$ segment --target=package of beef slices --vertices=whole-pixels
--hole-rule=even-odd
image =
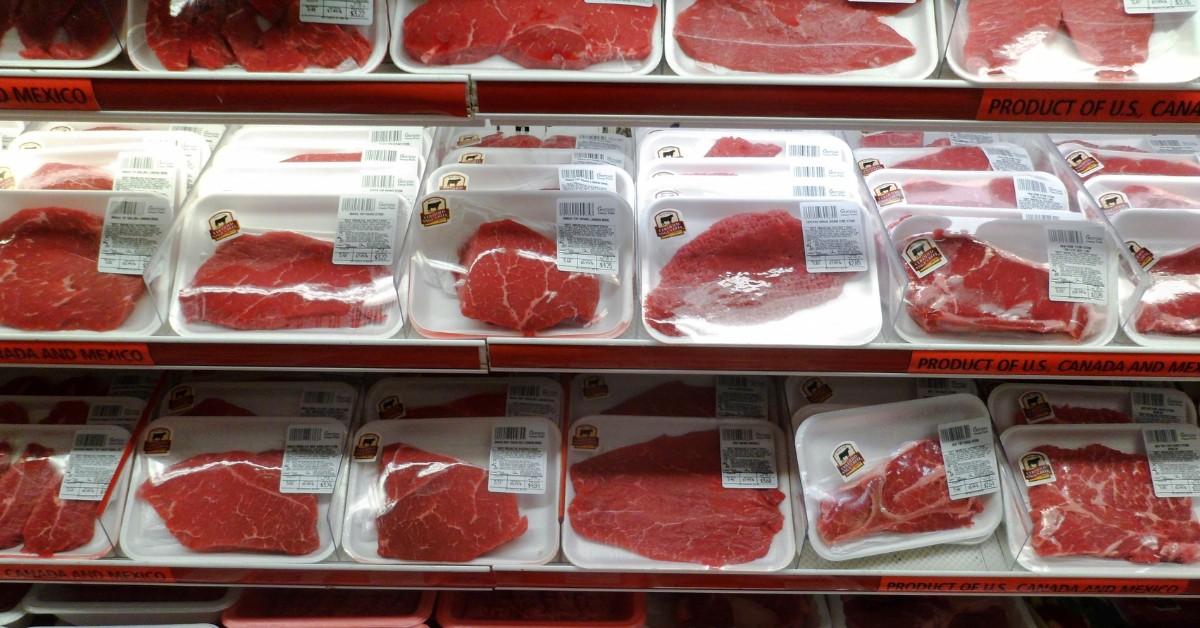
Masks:
[[[227,131],[226,125],[216,124],[197,124],[185,123],[177,124],[165,123],[123,122],[117,123],[98,121],[61,121],[52,121],[31,123],[30,130],[63,132],[78,131],[100,132],[105,131],[157,131],[184,132],[196,134],[205,140],[211,151],[215,151]]]
[[[428,195],[447,190],[477,191],[522,191],[545,190],[616,192],[632,206],[636,204],[637,191],[630,174],[615,165],[579,163],[560,165],[550,164],[506,165],[469,164],[446,164],[431,173],[425,180],[424,193]]]
[[[1110,175],[1128,175],[1190,177],[1200,176],[1200,160],[1195,153],[1181,153],[1170,151],[1155,151],[1127,150],[1123,147],[1114,149],[1097,147],[1071,142],[1056,145],[1063,163],[1081,179],[1085,180],[1101,174]]]
[[[321,562],[333,556],[340,531],[346,476],[347,425],[328,417],[262,417],[249,422],[243,417],[205,417],[167,416],[148,424],[138,444],[121,539],[122,550],[134,560],[164,564],[208,566],[255,561],[265,564]]]
[[[1026,172],[1035,170],[1035,165],[1028,151],[1018,144],[997,142],[997,143],[904,148],[880,147],[865,147],[854,150],[854,159],[859,171],[865,175],[881,169],[963,171],[993,171]]]
[[[1200,248],[1194,236],[1195,229],[1200,228],[1200,213],[1192,210],[1158,209],[1125,209],[1108,217],[1123,245],[1121,270],[1118,287],[1123,332],[1140,346],[1162,349],[1194,349],[1200,346]]]
[[[1171,388],[1136,386],[1097,386],[1027,383],[1006,383],[995,388],[988,397],[989,410],[996,426],[1001,432],[1014,425],[1061,424],[1102,424],[1163,423],[1196,424],[1197,414],[1195,405],[1183,391]]]
[[[132,433],[140,420],[146,403],[141,399],[132,397],[33,395],[0,395],[0,424],[25,425],[37,424],[48,425],[111,425],[120,427]]]
[[[772,420],[777,416],[775,396],[776,391],[770,378],[757,376],[742,376],[615,374],[577,374],[572,377],[570,387],[570,410],[573,423],[582,417],[594,415],[702,417],[726,419],[737,418],[754,418]]]
[[[182,159],[176,166],[184,172],[188,188],[194,184],[211,157],[213,150],[210,146],[209,139],[193,131],[185,130],[139,130],[122,127],[103,127],[95,130],[79,131],[59,131],[43,129],[28,131],[14,139],[9,149],[21,151],[32,151],[53,149],[143,151],[179,150],[183,154]]]
[[[888,212],[893,215],[884,218],[884,223],[890,227],[895,221],[895,210],[915,207],[1012,209],[1033,212],[1067,212],[1073,209],[1072,200],[1064,184],[1056,176],[1043,172],[969,172],[946,170],[924,170],[883,169],[872,171],[864,177],[869,196],[881,213]],[[1071,216],[1057,216],[1067,220]]]
[[[351,445],[350,479],[341,544],[344,552],[357,562],[394,565],[450,563],[472,565],[535,565],[547,563],[557,555],[559,546],[559,505],[561,466],[561,433],[555,424],[545,417],[476,417],[373,421],[359,428]]]
[[[535,337],[540,338],[611,338],[621,335],[632,323],[634,267],[633,213],[627,201],[613,192],[477,192],[445,191],[423,197],[414,213],[408,245],[409,264],[401,290],[406,293],[408,316],[416,332],[431,338]]]
[[[1124,209],[1191,210],[1200,209],[1200,177],[1180,176],[1133,175],[1106,174],[1102,173],[1085,180],[1084,185],[1087,200],[1109,217]]]
[[[326,417],[338,420],[349,428],[356,417],[358,396],[356,388],[345,382],[329,381],[242,381],[192,380],[176,385],[167,391],[159,406],[159,416],[267,416]]]
[[[110,555],[117,545],[132,459],[129,430],[113,425],[18,425],[0,424],[0,494],[5,495],[5,506],[0,515],[0,558],[11,559],[49,558],[72,560],[98,559]]]
[[[163,145],[112,144],[72,148],[57,147],[26,151],[11,151],[0,154],[0,171],[9,173],[0,180],[0,187],[28,190],[110,190],[158,193],[171,202],[173,211],[180,205],[187,192],[186,156],[178,147]]]
[[[434,165],[468,164],[488,165],[606,164],[627,170],[631,175],[635,173],[636,157],[632,129],[625,127],[520,126],[493,126],[489,127],[445,127],[438,129],[433,140],[429,158]]]
[[[71,69],[92,68],[106,64],[121,54],[122,48],[117,32],[125,14],[126,0],[80,0],[49,5],[39,4],[33,8],[14,4],[6,9],[4,22],[0,26],[0,37],[5,40],[0,52],[0,67],[17,68]]]
[[[442,377],[411,376],[387,378],[375,382],[366,393],[362,416],[362,423],[380,420],[405,419],[506,417],[542,416],[561,426],[565,403],[562,384],[554,378],[530,376]]]

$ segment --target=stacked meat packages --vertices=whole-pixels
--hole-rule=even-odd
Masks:
[[[538,416],[546,418],[556,425],[561,425],[565,403],[562,385],[551,377],[499,377],[489,378],[467,377],[403,377],[383,379],[373,384],[365,396],[364,421],[400,419],[505,417]]]
[[[100,66],[114,59],[121,51],[113,25],[120,25],[124,19],[126,0],[9,0],[0,11],[0,36],[3,40],[0,50],[0,66],[15,67],[82,68]]]
[[[168,389],[161,402],[158,416],[258,417],[266,416],[324,417],[334,419],[350,429],[356,418],[358,393],[356,388],[344,382],[332,381],[236,381],[194,378]]]

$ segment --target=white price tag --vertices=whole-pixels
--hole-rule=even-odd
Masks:
[[[1179,154],[1194,154],[1200,151],[1200,138],[1193,135],[1155,135],[1147,138],[1147,142],[1155,152]]]
[[[825,148],[819,145],[799,142],[786,142],[784,153],[789,160],[797,160],[826,159],[831,163],[840,163],[843,157],[838,150],[830,148]]]
[[[616,192],[616,173],[603,166],[581,165],[563,166],[558,168],[559,189],[563,191],[589,191]]]
[[[372,129],[368,133],[368,143],[380,145],[396,145],[409,146],[421,149],[424,144],[424,135],[421,127],[389,127]]]
[[[494,493],[545,494],[547,481],[547,446],[548,434],[543,428],[526,425],[496,425],[493,430],[489,462],[488,491]]]
[[[609,151],[624,154],[629,141],[629,139],[623,136],[614,134],[582,134],[576,136],[576,140],[575,149],[589,151]]]
[[[1108,289],[1108,250],[1105,244],[1105,234],[1099,225],[1074,224],[1070,226],[1047,225],[1046,230],[1049,241],[1049,296],[1052,301],[1103,304],[1107,303]]]
[[[338,211],[338,223],[332,263],[339,265],[390,265],[394,262],[396,233],[400,202],[398,198],[386,196],[357,195],[340,197]]]
[[[1017,208],[1024,210],[1054,210],[1067,212],[1070,208],[1065,188],[1060,184],[1052,184],[1035,177],[1024,175],[1015,175],[1013,179]]]
[[[419,162],[417,151],[414,147],[405,145],[371,146],[363,150],[361,161],[364,165],[371,165],[384,164],[391,166],[399,164],[404,165],[410,165],[415,168]]]
[[[617,204],[609,199],[592,199],[560,199],[557,204],[557,242],[556,263],[559,270],[567,272],[576,272],[614,276],[618,274],[618,254],[616,240]]]
[[[194,133],[202,137],[208,145],[211,150],[215,150],[220,141],[223,136],[225,129],[223,125],[171,125],[167,128],[170,131]]]
[[[1161,498],[1188,497],[1200,497],[1200,430],[1191,426],[1177,426],[1169,428],[1144,428],[1143,433],[1155,496]]]
[[[90,425],[112,425],[121,427],[131,432],[140,418],[141,412],[138,408],[126,406],[120,403],[95,403],[89,407],[86,423]]]
[[[536,383],[513,383],[508,386],[506,398],[506,416],[514,417],[519,416],[527,416],[544,417],[557,422],[561,414],[561,392],[555,388],[542,386]]]
[[[159,245],[170,223],[170,213],[166,199],[134,199],[117,197],[109,200],[106,208],[97,265],[98,272],[106,273],[141,275],[145,271],[147,263]]]
[[[575,150],[572,154],[571,164],[583,164],[610,165],[624,169],[626,164],[626,159],[624,154],[618,151],[602,150]]]
[[[99,430],[80,430],[75,432],[73,446],[67,462],[66,472],[59,491],[59,499],[64,500],[91,501],[101,501],[119,465],[128,440],[127,436]]]
[[[172,160],[146,152],[121,152],[118,157],[118,172],[114,179],[114,191],[139,192],[147,192],[159,194],[168,200],[173,206],[176,202],[177,166]]]
[[[372,24],[374,13],[374,0],[300,0],[300,12],[299,17],[301,22],[368,26]]]
[[[287,427],[285,448],[280,481],[280,492],[286,494],[333,494],[341,467],[344,431],[329,426],[314,424],[294,424]]]
[[[922,378],[917,380],[917,398],[927,398],[957,394],[965,394],[978,395],[978,390],[974,381],[968,379],[954,378]]]
[[[352,417],[353,403],[354,399],[352,395],[332,390],[304,390],[301,394],[301,402],[299,408],[299,417],[323,417],[332,418],[348,425]]]
[[[860,272],[868,270],[866,242],[863,230],[862,211],[853,205],[815,204],[803,204],[802,209],[802,219],[806,264],[808,273]]]
[[[950,499],[955,500],[993,493],[999,491],[999,473],[995,454],[992,427],[989,418],[980,418],[938,425],[938,430],[943,460],[945,465]]]
[[[976,145],[983,145],[997,143],[1000,141],[999,134],[991,133],[979,133],[953,132],[949,134],[948,139],[951,145],[955,146]]]
[[[1027,153],[1022,149],[996,145],[984,145],[979,148],[984,152],[991,166],[993,171],[1034,171],[1033,165]]]
[[[1196,0],[1124,0],[1125,12],[1131,14],[1174,13],[1183,12],[1196,12],[1200,7],[1200,3]]]
[[[751,425],[730,426],[720,427],[720,451],[723,489],[761,489],[778,488],[777,468],[774,435],[768,426],[758,427]]]
[[[769,400],[769,386],[766,378],[754,376],[718,376],[716,386],[716,414],[718,418],[768,418]]]
[[[1190,402],[1183,396],[1171,395],[1162,391],[1135,390],[1131,391],[1131,415],[1135,422],[1142,423],[1185,423],[1187,419],[1187,406]]]
[[[184,154],[184,162],[181,166],[184,170],[186,176],[188,189],[194,185],[206,163],[206,157],[200,143],[186,139],[180,139],[174,136],[164,137],[153,135],[143,141],[149,146],[164,146],[178,148]]]

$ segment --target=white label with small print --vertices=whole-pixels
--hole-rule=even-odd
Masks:
[[[917,382],[917,397],[921,399],[956,394],[965,394],[978,395],[978,390],[975,382],[969,379],[953,378],[919,378]]]
[[[177,165],[173,160],[147,152],[121,152],[118,157],[118,170],[113,183],[113,190],[127,192],[148,192],[163,195],[173,206],[177,199],[176,189],[178,178]]]
[[[141,411],[137,408],[118,403],[95,403],[89,407],[86,423],[90,425],[111,425],[120,427],[132,432],[141,416]]]
[[[422,150],[424,143],[424,135],[421,127],[388,127],[372,129],[368,132],[368,143],[380,145],[397,145],[410,146]]]
[[[801,206],[806,266],[808,273],[859,272],[868,270],[866,241],[864,235],[862,213],[859,208],[852,205],[818,204],[805,204]]]
[[[1200,152],[1200,138],[1193,135],[1155,135],[1147,138],[1147,142],[1154,152],[1180,154],[1194,154]],[[1194,5],[1192,10],[1195,10]]]
[[[410,203],[416,198],[418,186],[418,179],[414,176],[405,176],[397,170],[388,171],[364,171],[361,176],[361,190],[366,193],[398,193]]]
[[[506,396],[506,416],[525,416],[544,417],[557,422],[561,414],[561,391],[553,387],[549,387],[534,383],[513,383],[508,385]]]
[[[766,377],[750,376],[717,376],[716,389],[716,417],[721,418],[768,418],[769,400],[769,386]]]
[[[571,164],[581,164],[610,165],[624,169],[626,164],[626,159],[624,154],[618,151],[604,150],[574,150],[572,154]]]
[[[1068,198],[1065,188],[1058,183],[1052,184],[1035,177],[1024,175],[1015,175],[1013,179],[1017,209],[1026,210],[1056,210],[1066,212],[1070,209]]]
[[[370,146],[362,151],[361,163],[366,165],[379,164],[395,165],[400,164],[408,164],[415,167],[419,162],[418,149],[407,145],[385,145],[383,146]]]
[[[110,198],[106,208],[97,265],[98,271],[102,273],[141,275],[165,234],[171,220],[171,215],[168,202],[164,199],[154,199]]]
[[[398,198],[384,195],[354,195],[339,198],[337,233],[334,244],[333,263],[339,265],[378,265],[391,266],[395,255],[395,242],[400,202]]]
[[[488,491],[494,493],[545,494],[547,486],[547,447],[548,433],[543,427],[531,425],[498,425],[493,427],[489,462]]]
[[[281,473],[280,492],[286,494],[332,494],[335,489],[342,462],[344,431],[330,426],[315,424],[293,424],[286,427],[286,442]]]
[[[1136,423],[1185,423],[1187,419],[1187,406],[1190,402],[1183,395],[1172,395],[1162,391],[1149,391],[1136,389],[1130,392],[1131,402],[1131,415]]]
[[[179,125],[169,125],[168,130],[178,132],[188,132],[196,134],[202,137],[208,145],[211,150],[215,150],[224,134],[225,130],[224,125],[195,125],[177,124]]]
[[[778,481],[774,435],[767,425],[760,427],[752,425],[726,425],[719,428],[722,481],[723,488],[732,489],[767,489],[778,488]]]
[[[369,26],[373,23],[374,9],[374,0],[299,0],[300,7],[299,18],[301,22],[365,26]]]
[[[1108,295],[1108,250],[1103,229],[1098,225],[1075,224],[1068,226],[1047,225],[1046,230],[1049,242],[1049,296],[1052,301],[1100,304],[1106,304]]]
[[[576,136],[576,142],[575,149],[591,151],[599,150],[604,151],[611,151],[624,154],[629,141],[629,139],[623,136],[614,134],[583,134]]]
[[[993,171],[1034,171],[1033,165],[1027,153],[1021,148],[996,145],[984,145],[979,147],[986,156]]]
[[[938,431],[950,500],[956,500],[994,493],[999,490],[999,476],[991,421],[985,417],[938,425]]]
[[[999,135],[994,133],[979,133],[951,132],[948,137],[949,143],[953,146],[984,145],[998,143],[1000,139]]]
[[[1154,493],[1158,498],[1200,497],[1200,430],[1190,426],[1175,426],[1168,428],[1144,428],[1142,433],[1149,463]]]
[[[299,417],[323,417],[335,419],[345,424],[349,424],[352,418],[352,414],[354,398],[352,394],[333,390],[302,390],[301,395],[301,402],[299,408]]]
[[[1034,222],[1044,222],[1067,221],[1084,220],[1083,215],[1075,212],[1048,210],[1018,210],[1022,220]]]
[[[832,179],[853,180],[855,176],[850,168],[844,164],[830,159],[809,160],[805,159],[799,159],[794,161],[791,167],[793,179],[804,181],[821,182]]]
[[[560,199],[557,203],[557,241],[556,264],[560,271],[614,276],[618,274],[618,252],[616,243],[617,205],[613,200],[597,198],[593,199]]]
[[[616,192],[616,173],[604,166],[584,165],[576,165],[572,166],[561,166],[558,170],[559,187],[560,191],[609,192]]]
[[[819,145],[799,142],[789,142],[785,144],[784,156],[791,160],[800,160],[827,159],[840,164],[845,157],[839,149],[823,147]]]
[[[183,167],[186,176],[188,189],[193,186],[207,162],[205,152],[199,143],[178,138],[174,136],[164,137],[153,135],[143,141],[149,146],[165,146],[177,148],[184,154],[184,163],[178,166]]]
[[[79,430],[74,433],[73,447],[66,464],[66,470],[58,494],[60,500],[93,501],[101,501],[120,463],[128,440],[128,436],[100,430]]]
[[[1142,14],[1196,12],[1200,7],[1200,1],[1196,0],[1124,0],[1125,13],[1133,15]]]

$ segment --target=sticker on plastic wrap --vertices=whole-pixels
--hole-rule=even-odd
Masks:
[[[806,269],[810,273],[860,272],[868,270],[862,212],[855,206],[823,205],[803,205],[802,210],[802,225],[804,237]]]
[[[746,425],[721,427],[719,431],[722,475],[722,487],[729,489],[767,489],[778,488],[778,480],[774,436],[773,432],[765,427],[761,429]]]
[[[320,417],[331,418],[344,423],[349,422],[352,412],[354,399],[352,395],[334,390],[306,390],[302,393],[299,417]]]
[[[1033,487],[1044,484],[1056,483],[1056,477],[1050,459],[1043,452],[1031,451],[1022,456],[1018,463],[1024,484],[1029,487]]]
[[[367,171],[362,173],[360,185],[361,190],[366,193],[397,193],[408,199],[414,199],[417,193],[418,181],[415,177],[407,177],[393,171]]]
[[[1196,0],[1124,0],[1125,12],[1132,15],[1143,14],[1167,13],[1196,12],[1200,7],[1200,1]]]
[[[1070,227],[1046,226],[1049,243],[1049,294],[1051,301],[1100,304],[1107,303],[1108,288],[1107,284],[1108,256],[1104,233],[1098,225],[1079,225]]]
[[[163,199],[133,199],[111,198],[106,208],[97,265],[98,272],[119,274],[142,275],[170,223],[170,214],[167,201]]]
[[[598,150],[575,150],[572,154],[571,164],[610,165],[624,169],[626,165],[626,159],[624,154],[616,151]]]
[[[903,252],[904,261],[918,278],[922,278],[930,274],[948,263],[949,259],[945,256],[933,240],[929,238],[920,238],[908,243]]]
[[[175,162],[144,152],[121,152],[118,157],[118,171],[114,179],[113,190],[123,192],[146,192],[160,194],[174,204],[176,197],[177,171]]]
[[[1173,136],[1164,135],[1147,137],[1147,142],[1154,152],[1177,154],[1194,154],[1200,152],[1200,138],[1189,135],[1179,135]],[[1176,2],[1185,2],[1191,5],[1188,11],[1197,11],[1197,3],[1193,0],[1176,0]]]
[[[1050,421],[1056,419],[1052,405],[1044,392],[1035,390],[1023,393],[1018,399],[1018,403],[1022,415],[1027,424],[1035,424]]]
[[[955,500],[990,494],[999,491],[999,475],[995,452],[991,422],[987,417],[938,425],[938,431],[950,499]]]
[[[184,154],[185,160],[184,168],[187,179],[187,184],[189,188],[195,184],[196,180],[206,163],[206,156],[199,145],[191,141],[184,141],[171,137],[166,138],[155,136],[151,136],[144,141],[150,146],[164,146],[177,148]]]
[[[767,418],[769,403],[768,381],[764,377],[744,376],[718,376],[716,384],[716,414],[718,418]]]
[[[557,241],[556,266],[561,271],[615,276],[618,272],[618,253],[616,243],[616,232],[617,208],[615,203],[604,199],[592,199],[578,200],[558,200],[557,207]]]
[[[1158,260],[1153,251],[1132,240],[1123,242],[1127,249],[1134,258],[1137,263],[1144,269],[1150,269]]]
[[[965,394],[978,395],[978,390],[974,381],[968,379],[954,378],[919,378],[917,382],[917,397],[922,399],[957,394]]]
[[[1049,222],[1067,220],[1081,220],[1082,217],[1076,218],[1073,212],[1058,211],[1050,210],[1019,210],[1019,215],[1022,220],[1036,222]]]
[[[558,167],[559,189],[563,191],[606,192],[616,192],[616,173],[601,167],[584,165]]]
[[[1183,396],[1169,395],[1163,392],[1154,391],[1132,390],[1131,395],[1132,416],[1135,422],[1142,423],[1185,423],[1187,419],[1187,410],[1186,405],[1190,402]]]
[[[224,133],[224,125],[170,125],[167,130],[175,132],[188,132],[198,135],[203,138],[211,150],[215,150],[221,139]]]
[[[1146,448],[1155,496],[1161,498],[1190,497],[1200,496],[1200,431],[1195,428],[1182,426],[1169,428],[1146,428],[1142,432]]]
[[[136,408],[126,406],[120,403],[96,403],[89,407],[86,421],[87,425],[113,425],[132,431],[141,415],[141,411]]]
[[[1086,177],[1103,170],[1104,166],[1096,157],[1086,150],[1077,150],[1069,153],[1064,157],[1069,167],[1081,177]]]
[[[985,154],[993,171],[1034,171],[1033,165],[1028,156],[1023,150],[995,145],[982,145],[981,149]]]
[[[344,196],[339,199],[337,231],[332,262],[339,265],[392,265],[395,253],[395,236],[399,210],[399,199],[382,196]]]
[[[333,494],[341,467],[343,434],[340,430],[317,424],[294,424],[287,427],[285,448],[280,481],[280,492],[286,494]]]
[[[373,22],[374,0],[301,0],[299,18],[301,22],[366,26],[370,26]]]
[[[1060,186],[1053,186],[1035,177],[1016,175],[1013,179],[1015,191],[1017,208],[1024,210],[1056,210],[1065,211],[1069,210],[1069,202],[1064,188]]]
[[[416,151],[407,146],[378,146],[365,149],[362,153],[361,163],[369,165],[374,164],[410,164],[414,166],[418,163]]]
[[[65,474],[59,490],[59,500],[95,501],[102,500],[122,458],[128,439],[125,435],[115,434],[108,431],[97,431],[82,430],[75,432],[73,446],[67,462]]]
[[[628,138],[614,134],[583,134],[577,136],[575,148],[579,150],[595,151],[596,150],[624,153],[628,142]]]
[[[547,432],[542,428],[512,425],[498,425],[493,428],[489,462],[488,490],[493,493],[544,494],[547,486]]]
[[[411,146],[418,149],[422,148],[424,144],[424,135],[421,127],[395,127],[391,128],[381,128],[369,130],[367,143],[381,145],[396,145]]]
[[[846,441],[837,445],[830,454],[832,463],[844,482],[848,482],[860,471],[866,467],[865,456],[853,441]]]
[[[834,149],[824,148],[819,145],[799,142],[787,142],[784,153],[788,159],[796,160],[811,159],[831,159],[839,162],[843,157],[838,150]]]
[[[948,140],[952,146],[959,146],[982,145],[998,143],[1000,140],[999,134],[989,133],[974,133],[958,132],[949,134]]]
[[[537,383],[514,383],[508,385],[506,397],[506,416],[519,416],[542,417],[555,421],[559,420],[561,405],[561,394],[559,390],[553,387],[542,386]]]

